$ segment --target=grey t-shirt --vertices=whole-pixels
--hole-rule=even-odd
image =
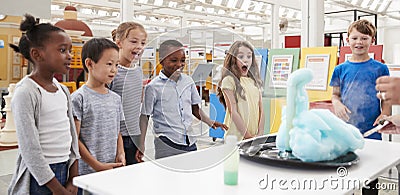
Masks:
[[[110,90],[107,94],[100,94],[84,85],[72,94],[73,114],[81,123],[79,139],[86,147],[89,151],[91,155],[99,161],[105,163],[110,163],[115,162],[118,136],[120,128],[120,122],[123,118],[121,99],[120,96]],[[95,172],[92,168],[81,159],[79,161],[79,175],[83,175]]]
[[[124,67],[120,65],[118,67],[118,72],[110,86],[110,89],[120,95],[122,99],[122,103],[125,120],[121,122],[121,136],[140,135],[139,120],[141,103],[142,91],[143,84],[142,83],[143,75],[142,70],[140,66],[136,66],[129,68]]]

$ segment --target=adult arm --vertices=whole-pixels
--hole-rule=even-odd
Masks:
[[[376,90],[381,92],[381,93],[377,93],[377,97],[382,100],[382,93],[386,93],[385,94],[385,101],[392,105],[400,105],[400,77],[395,77],[385,76],[381,76],[383,77],[379,77],[376,81]]]

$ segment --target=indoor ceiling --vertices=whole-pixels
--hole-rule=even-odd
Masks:
[[[279,16],[281,19],[286,18],[288,21],[288,27],[286,31],[281,33],[291,34],[292,33],[300,33],[301,21],[300,0],[288,0],[284,1],[278,0],[131,0],[134,12],[133,13],[135,20],[144,25],[149,34],[158,34],[185,27],[202,26],[233,29],[238,32],[256,37],[265,35],[264,28],[269,28],[271,24],[271,15],[272,5],[279,4]],[[55,23],[63,18],[63,11],[66,6],[71,5],[77,8],[78,12],[78,19],[83,21],[89,25],[93,32],[94,36],[110,36],[111,30],[116,28],[120,22],[120,0],[52,0],[51,11],[52,18],[51,22]],[[325,12],[331,12],[355,9],[376,13],[383,17],[400,20],[400,0],[325,0]],[[325,21],[326,25],[330,25],[337,26],[339,19],[345,26],[352,21],[352,15],[325,15]]]

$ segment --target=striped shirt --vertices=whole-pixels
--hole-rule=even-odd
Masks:
[[[118,64],[118,72],[113,81],[110,85],[110,89],[122,97],[122,102],[123,112],[126,120],[122,121],[121,120],[120,129],[122,136],[136,135],[140,135],[139,120],[141,103],[142,91],[143,86],[142,81],[143,75],[141,67],[133,64],[131,68],[127,68]]]

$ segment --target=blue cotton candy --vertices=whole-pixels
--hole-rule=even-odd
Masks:
[[[346,123],[342,120],[326,109],[318,109],[308,110],[308,97],[304,92],[304,85],[300,85],[296,90],[295,101],[295,108],[287,108],[288,109],[295,109],[295,115],[292,121],[292,128],[287,131],[287,125],[286,108],[284,108],[282,114],[282,119],[276,141],[277,147],[280,151],[286,151],[289,147],[295,157],[303,161],[308,162],[332,160],[351,151],[355,151],[357,149],[362,149],[364,145],[364,140],[359,130],[352,125]],[[286,140],[289,140],[288,147]]]

